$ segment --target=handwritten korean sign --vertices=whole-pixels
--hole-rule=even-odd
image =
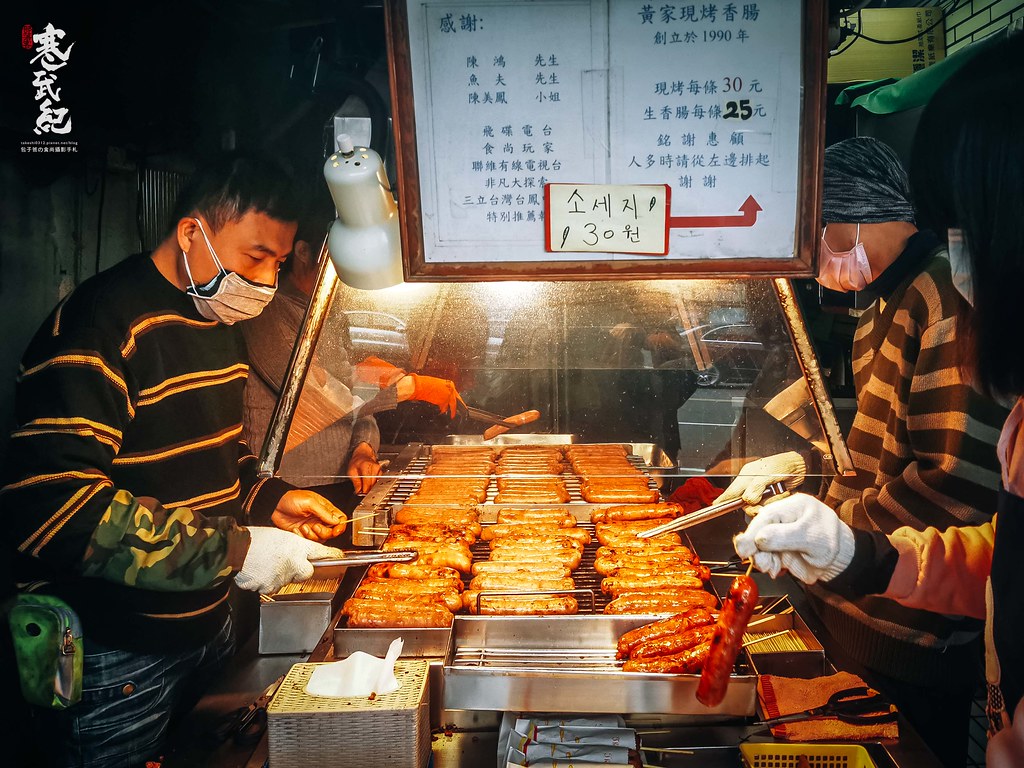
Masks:
[[[548,184],[545,188],[546,230],[546,250],[554,252],[606,252],[663,255],[668,251],[667,213],[670,189],[667,185],[622,185]]]

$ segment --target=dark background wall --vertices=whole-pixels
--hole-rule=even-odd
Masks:
[[[154,244],[146,235],[141,185],[156,172],[173,187],[202,159],[222,149],[267,148],[287,160],[318,194],[327,194],[320,172],[327,119],[353,94],[366,91],[366,76],[386,92],[384,21],[380,3],[258,0],[187,0],[177,3],[60,3],[8,4],[0,13],[0,436],[1,460],[13,412],[14,380],[22,351],[36,328],[62,296],[90,275]],[[61,102],[70,109],[73,130],[68,136],[36,135],[32,132],[39,109],[34,98],[32,52],[21,47],[21,30],[28,23],[37,34],[49,23],[67,32],[61,49],[74,42],[67,66],[57,71]],[[68,139],[76,142],[77,153],[24,153],[23,142],[41,139]]]

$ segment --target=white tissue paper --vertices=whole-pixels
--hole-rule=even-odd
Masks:
[[[394,692],[401,687],[394,673],[394,666],[401,654],[404,644],[402,638],[397,638],[391,643],[386,655],[383,659],[356,650],[346,659],[318,666],[311,675],[305,689],[306,693],[315,696],[339,698],[344,697],[367,697],[373,694],[379,696]]]

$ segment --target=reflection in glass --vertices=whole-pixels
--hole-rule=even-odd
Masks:
[[[321,360],[350,355],[353,362],[374,355],[408,371],[451,379],[467,404],[506,416],[536,407],[542,415],[527,431],[571,435],[579,442],[652,443],[664,452],[677,475],[730,474],[749,459],[793,449],[807,452],[811,444],[824,445],[821,427],[809,404],[810,397],[771,281],[668,280],[662,281],[524,282],[436,284],[407,284],[381,291],[360,291],[339,285],[330,314],[343,313],[347,321],[350,350],[344,338],[328,333],[340,324],[329,318],[316,350]],[[442,443],[452,434],[480,435],[487,425],[460,414],[453,421],[428,403],[404,402],[394,411],[377,414],[383,444]]]

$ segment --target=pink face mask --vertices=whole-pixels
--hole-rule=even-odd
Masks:
[[[859,223],[855,236],[856,244],[853,249],[843,252],[835,252],[828,245],[825,239],[827,224],[822,235],[821,262],[817,282],[828,289],[844,292],[862,290],[870,283],[872,278],[870,266],[863,243],[859,239]]]

